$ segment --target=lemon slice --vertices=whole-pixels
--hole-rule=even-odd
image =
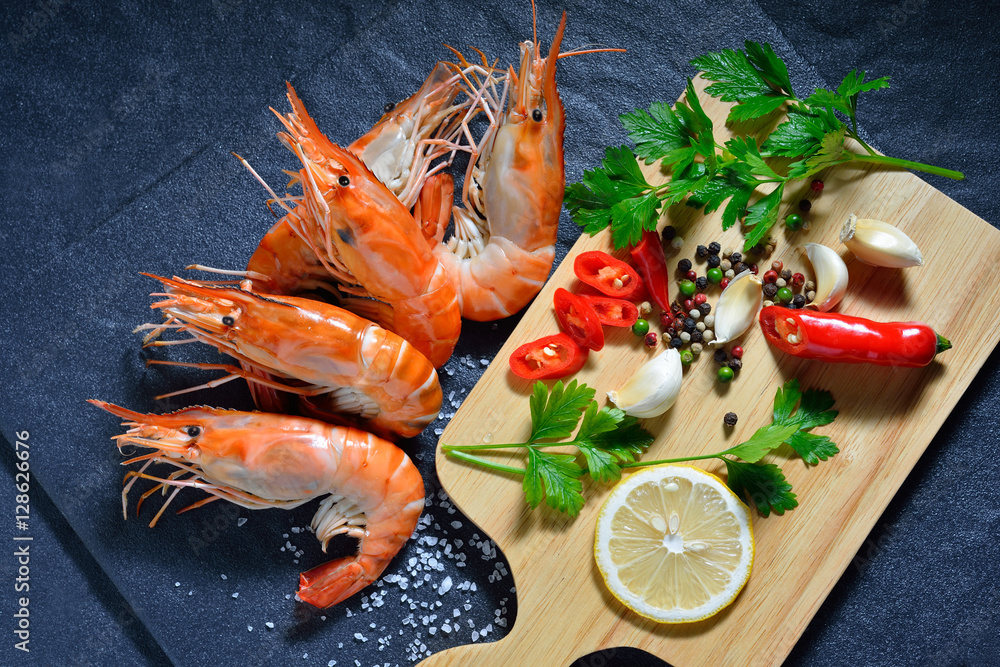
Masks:
[[[614,488],[602,507],[598,518],[595,543],[595,560],[610,592],[622,603],[642,616],[663,623],[681,623],[698,621],[712,616],[731,603],[746,583],[752,568],[754,549],[752,526],[749,509],[719,478],[698,468],[679,465],[665,465],[647,468],[626,477]]]

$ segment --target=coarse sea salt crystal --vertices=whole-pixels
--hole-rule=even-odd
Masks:
[[[266,622],[265,625],[268,629],[273,629],[275,626],[273,622]]]
[[[253,626],[249,625],[247,626],[248,632],[252,632],[253,630]]]
[[[247,521],[248,519],[244,517],[241,517],[237,519],[237,526],[240,527],[244,525]]]
[[[452,580],[450,576],[446,576],[446,577],[438,587],[438,594],[443,595],[447,593],[451,589],[453,584]]]

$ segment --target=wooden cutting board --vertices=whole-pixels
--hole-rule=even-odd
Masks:
[[[609,647],[634,646],[676,665],[772,665],[781,663],[852,559],[890,500],[998,342],[1000,232],[912,174],[849,164],[824,173],[826,188],[818,197],[806,184],[786,192],[781,219],[806,195],[813,203],[810,230],[787,234],[778,223],[773,234],[779,245],[773,257],[811,277],[811,268],[795,246],[811,240],[840,250],[849,268],[851,286],[838,311],[884,321],[915,320],[926,322],[955,345],[924,369],[898,369],[804,361],[770,350],[756,325],[743,337],[744,369],[730,385],[718,385],[710,350],[686,371],[681,396],[667,415],[643,423],[657,438],[644,458],[649,460],[714,452],[742,441],[769,420],[774,391],[789,378],[799,378],[804,388],[823,388],[833,393],[840,416],[833,425],[817,430],[837,442],[842,453],[812,469],[796,458],[772,455],[794,487],[801,506],[783,516],[754,517],[756,556],[751,579],[733,604],[715,617],[692,625],[660,625],[632,613],[607,592],[592,556],[596,516],[611,487],[589,483],[584,486],[587,503],[578,517],[569,519],[543,506],[532,512],[524,502],[520,477],[489,472],[437,454],[437,468],[442,484],[459,508],[499,545],[509,561],[517,589],[518,613],[511,632],[497,643],[460,646],[431,656],[423,665],[568,665],[576,658]],[[520,443],[529,435],[528,383],[509,373],[507,358],[519,344],[559,331],[551,306],[556,287],[575,288],[572,260],[581,251],[612,248],[607,234],[580,237],[440,438],[440,444]],[[921,247],[926,265],[903,270],[876,269],[860,263],[838,242],[839,229],[850,213],[885,220],[902,228]],[[603,406],[606,391],[620,386],[651,354],[629,330],[609,330],[606,348],[593,354],[575,378],[595,388]],[[681,251],[667,257],[672,270],[683,256],[693,258],[695,246],[716,240],[737,250],[742,244],[737,230],[721,233],[720,217],[680,206],[668,210],[660,224],[674,224],[686,242]],[[702,94],[702,105],[722,130],[729,106]],[[507,450],[491,458],[523,466],[523,455]],[[732,410],[740,417],[735,430],[723,427],[723,415]],[[724,467],[718,461],[705,469],[724,475]],[[646,172],[661,181],[654,166]],[[706,265],[694,262],[701,276]]]

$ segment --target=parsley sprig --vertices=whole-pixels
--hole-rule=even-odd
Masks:
[[[857,132],[857,106],[859,94],[889,87],[889,77],[865,81],[865,71],[850,71],[835,91],[820,88],[803,100],[795,95],[785,63],[776,55],[770,45],[747,41],[743,50],[727,49],[696,58],[690,62],[711,82],[705,92],[724,101],[734,103],[727,121],[731,123],[750,121],[784,110],[787,119],[759,144],[753,136],[738,136],[721,145],[715,140],[712,121],[702,109],[692,82],[689,78],[684,98],[673,106],[659,101],[648,107],[619,116],[636,149],[625,146],[608,148],[600,168],[585,171],[581,182],[567,186],[564,200],[574,219],[591,236],[610,224],[614,245],[619,249],[639,242],[643,230],[655,230],[662,207],[684,202],[708,214],[721,208],[723,230],[742,221],[746,251],[764,240],[776,221],[781,199],[788,184],[814,175],[827,168],[850,161],[875,163],[961,179],[961,172],[878,154]],[[638,158],[650,163],[658,161],[672,173],[669,183],[650,185],[640,170]],[[862,146],[865,153],[856,153],[844,148],[848,137]],[[792,161],[780,170],[767,161],[775,157]]]
[[[771,424],[761,427],[746,441],[717,453],[651,461],[637,460],[654,439],[634,418],[615,408],[598,408],[593,389],[574,380],[567,385],[557,381],[550,392],[542,382],[535,382],[530,402],[532,424],[531,435],[526,443],[470,445],[441,445],[447,455],[490,469],[522,476],[525,499],[535,509],[543,500],[554,509],[575,517],[583,506],[582,477],[588,475],[597,482],[619,481],[623,469],[700,460],[721,459],[726,465],[729,486],[737,495],[753,504],[761,515],[780,514],[797,506],[798,502],[780,467],[761,460],[785,443],[808,464],[814,465],[837,454],[840,449],[827,437],[811,433],[811,429],[831,423],[838,414],[832,409],[834,401],[829,392],[813,390],[801,391],[797,380],[788,381],[776,394]],[[498,464],[468,451],[512,449],[526,449],[526,467]],[[543,448],[575,446],[578,454],[545,452]],[[576,431],[571,441],[551,442],[570,437]],[[587,466],[580,465],[581,454]]]

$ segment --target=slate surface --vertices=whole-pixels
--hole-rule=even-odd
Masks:
[[[384,605],[368,612],[359,598],[323,615],[283,597],[294,590],[297,572],[322,560],[312,536],[291,531],[308,523],[312,511],[250,513],[216,504],[147,529],[144,520],[121,521],[119,456],[107,438],[118,431],[115,420],[80,402],[91,395],[146,410],[165,410],[151,395],[191,384],[195,375],[144,367],[146,357],[215,359],[210,352],[175,347],[169,355],[142,353],[131,329],[148,318],[150,283],[138,270],[172,274],[191,261],[239,269],[270,223],[260,189],[227,152],[243,154],[275,185],[293,160],[273,138],[276,124],[267,107],[284,108],[282,80],[291,79],[328,135],[346,143],[370,126],[385,103],[408,95],[443,52],[440,43],[475,44],[506,61],[516,59],[516,42],[530,35],[529,7],[452,2],[286,4],[235,0],[135,6],[44,0],[7,4],[0,10],[3,174],[3,247],[8,251],[0,272],[0,424],[7,439],[28,428],[32,447],[32,653],[0,647],[4,664],[270,664],[292,660],[306,664],[409,664],[417,632],[429,651],[472,641],[469,620],[481,631],[502,607],[511,623],[516,613],[509,575],[489,581],[499,562],[471,545],[486,539],[438,498],[430,455],[434,427],[405,448],[416,456],[433,499],[431,526],[422,529],[389,571],[407,577],[410,557],[424,563],[445,541],[468,556],[465,568],[445,556],[420,590],[386,583]],[[629,48],[628,56],[588,56],[560,61],[559,86],[567,111],[567,178],[571,181],[600,158],[604,146],[625,140],[614,116],[653,100],[677,98],[692,56],[751,38],[774,43],[800,89],[836,81],[854,67],[893,77],[893,88],[864,100],[859,118],[875,145],[887,153],[965,170],[965,181],[927,180],[995,225],[999,222],[990,113],[998,101],[997,17],[985,4],[942,7],[927,0],[892,3],[770,2],[744,5],[691,2],[605,4],[587,0],[568,4],[567,46],[598,42]],[[987,482],[996,473],[995,352],[793,651],[790,664],[991,664],[998,651],[998,490]],[[443,388],[460,401],[516,322],[467,326]],[[401,595],[420,601],[461,608],[462,630],[446,634],[401,625],[411,611]],[[189,398],[232,407],[249,406],[246,392],[234,384]],[[662,664],[637,652],[621,649],[581,660],[585,664]],[[13,456],[2,446],[4,492],[0,497],[4,516],[13,514]],[[539,7],[540,38],[547,43],[563,5]],[[478,584],[478,591],[434,592],[445,576]],[[558,251],[562,257],[577,235],[564,213]],[[16,563],[4,557],[0,579],[14,582]],[[300,565],[281,547],[291,540],[303,553]],[[0,603],[4,616],[16,610],[13,592]],[[497,624],[483,642],[503,635]],[[376,639],[393,635],[382,651]]]

